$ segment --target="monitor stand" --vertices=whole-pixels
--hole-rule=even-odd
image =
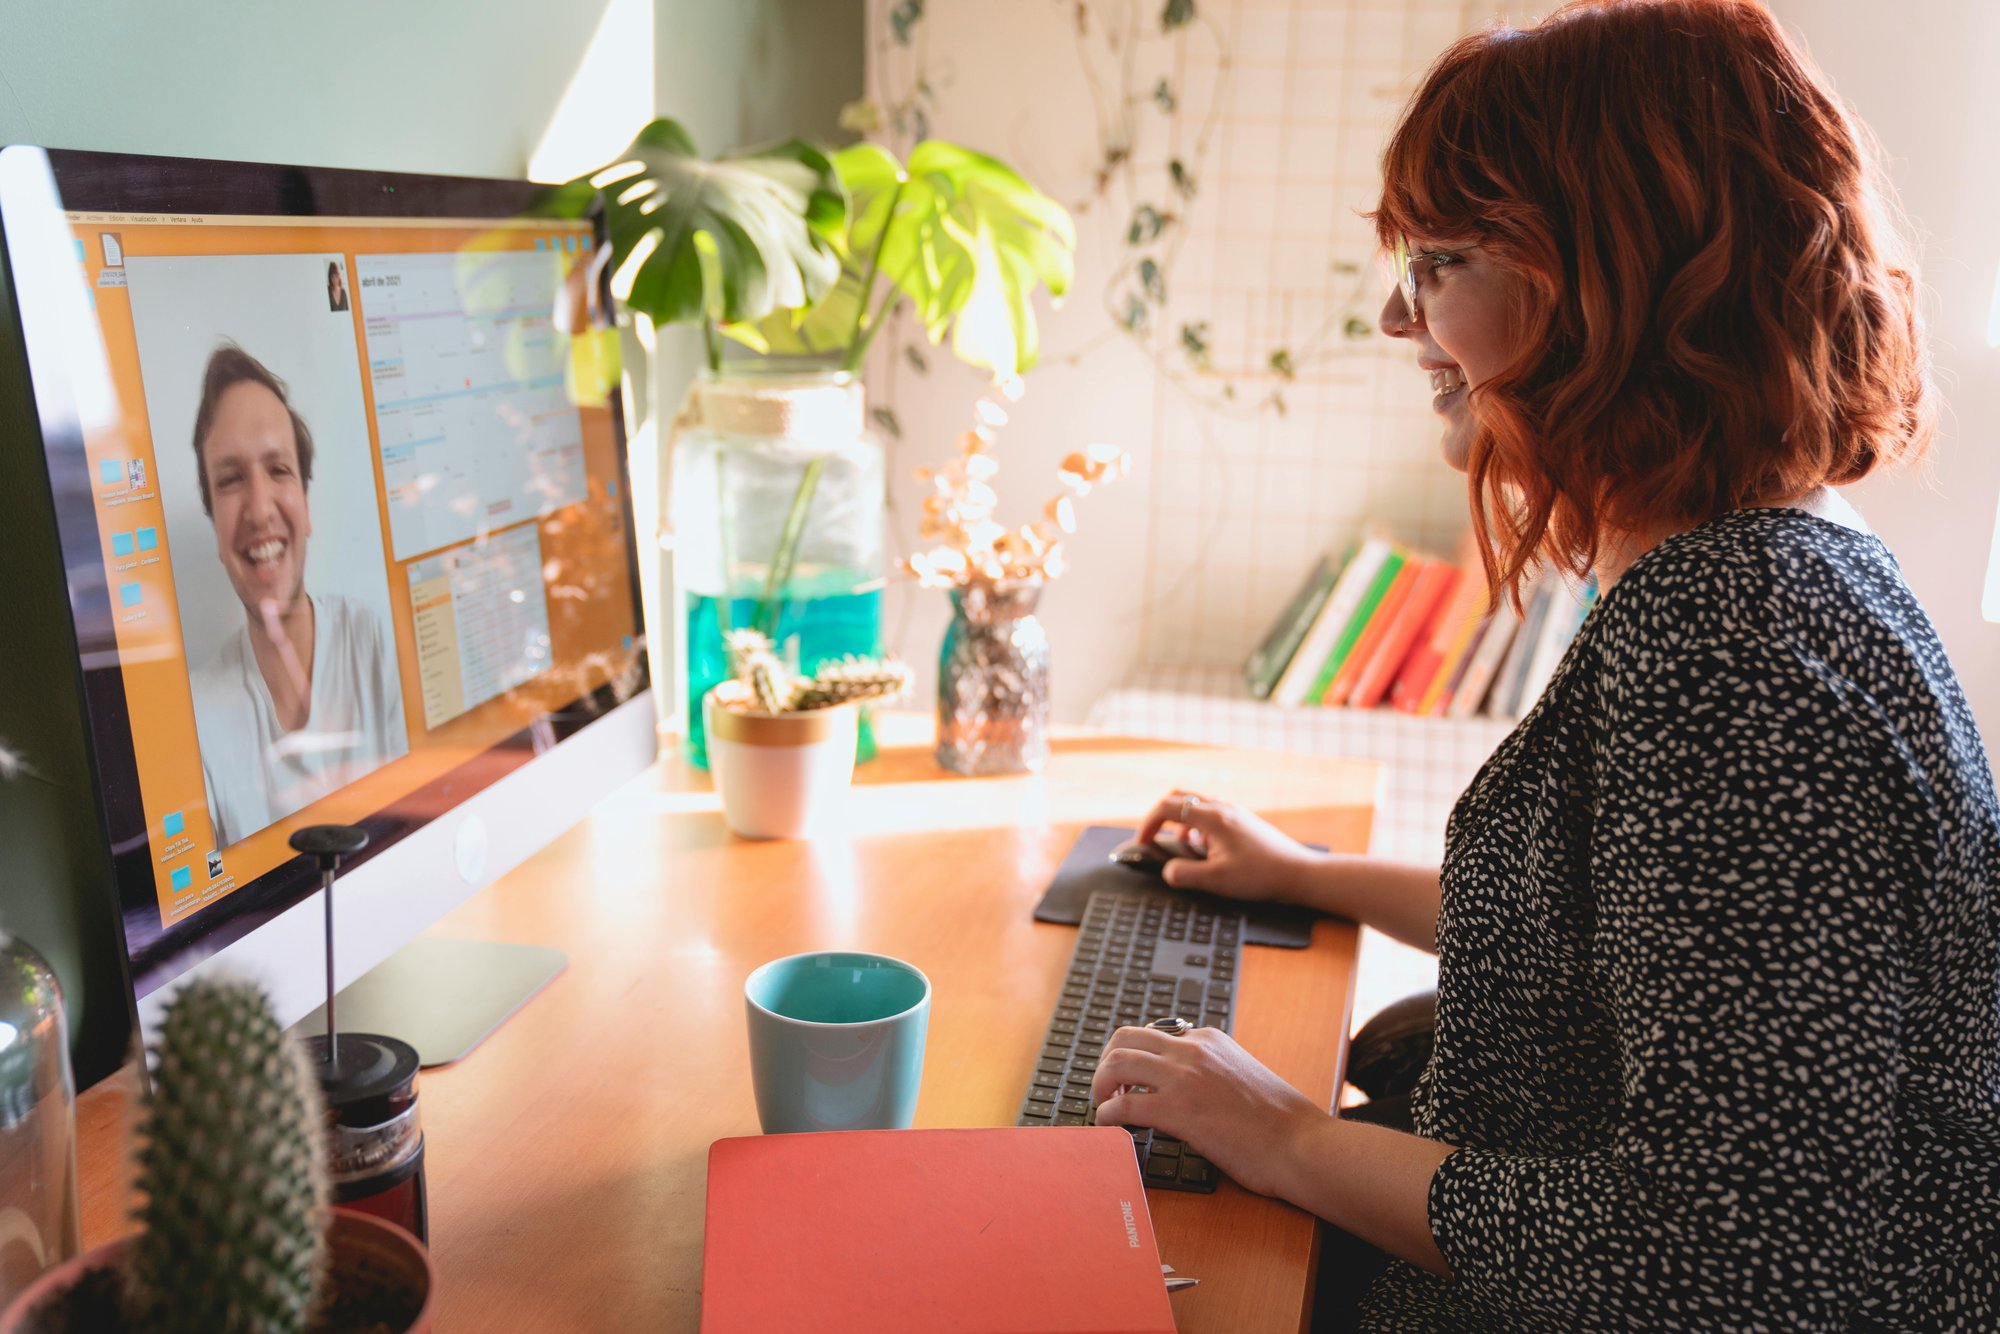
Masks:
[[[566,967],[567,956],[559,950],[540,946],[419,936],[336,994],[336,1019],[340,1031],[373,1033],[399,1038],[416,1048],[422,1067],[447,1065],[464,1057]],[[318,1006],[290,1030],[301,1036],[324,1035],[326,1006]]]

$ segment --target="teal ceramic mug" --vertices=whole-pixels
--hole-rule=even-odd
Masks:
[[[930,983],[922,972],[906,962],[876,954],[837,951],[800,954],[769,962],[751,973],[745,984],[753,1084],[761,1126],[766,1133],[908,1128],[913,1122],[922,1068],[930,1004]]]

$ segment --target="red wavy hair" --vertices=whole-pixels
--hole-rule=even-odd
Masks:
[[[1467,460],[1473,516],[1493,591],[1514,591],[1537,555],[1579,574],[1591,568],[1607,535],[1685,529],[1731,509],[1789,501],[1820,485],[1842,485],[1927,447],[1935,425],[1912,271],[1904,264],[1871,153],[1824,81],[1763,6],[1750,0],[1576,0],[1527,30],[1500,26],[1462,38],[1437,59],[1403,116],[1385,155],[1385,189],[1373,218],[1385,246],[1401,233],[1434,246],[1473,243],[1521,278],[1517,359],[1470,393],[1477,428]]]

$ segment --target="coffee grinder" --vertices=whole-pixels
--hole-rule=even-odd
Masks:
[[[415,1084],[420,1059],[416,1048],[398,1038],[366,1033],[339,1033],[336,1026],[335,997],[333,885],[340,860],[366,847],[368,834],[354,826],[321,825],[302,828],[291,834],[290,847],[317,860],[325,909],[327,994],[325,1035],[303,1038],[325,1099],[334,1202],[393,1222],[428,1243],[428,1212],[424,1168],[424,1143]]]

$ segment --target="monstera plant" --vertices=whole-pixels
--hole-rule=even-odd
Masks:
[[[834,154],[835,171],[848,202],[839,279],[827,293],[803,309],[728,332],[758,350],[836,359],[843,369],[857,370],[875,336],[905,299],[934,345],[950,330],[959,359],[1004,377],[1033,365],[1040,345],[1030,297],[1038,284],[1060,298],[1073,278],[1074,223],[1065,209],[994,158],[935,139],[917,145],[904,165],[877,144],[859,144]]]
[[[573,217],[602,209],[613,298],[651,326],[699,323],[712,375],[724,374],[726,339],[783,364],[853,374],[904,302],[934,345],[949,335],[958,358],[1008,381],[1035,362],[1039,342],[1031,296],[1039,286],[1060,298],[1072,279],[1075,229],[1067,211],[996,159],[947,142],[920,142],[903,163],[880,146],[865,143],[830,153],[797,140],[704,160],[683,127],[664,118],[647,125],[617,159],[555,191],[553,210]],[[736,572],[756,585],[747,624],[776,641],[787,607],[804,608],[810,595],[794,582],[817,492],[832,486],[824,510],[851,525],[881,525],[881,482],[861,504],[850,500],[848,479],[873,476],[840,441],[828,441],[784,476],[774,505],[758,499],[769,485],[725,480],[715,467],[689,464],[690,485],[702,490],[701,511],[677,532],[677,553],[720,549],[722,577],[688,594],[687,646],[704,660],[689,667],[692,703],[723,669],[721,636],[742,621]],[[723,391],[699,384],[674,439],[676,491],[680,495],[682,444],[701,429],[700,395]],[[825,645],[828,657],[878,650],[879,645]],[[810,670],[821,649],[806,644],[801,630],[799,667]],[[713,447],[710,439],[688,447],[686,458]],[[809,567],[827,569],[827,557],[811,553]],[[737,375],[745,358],[731,358],[727,372]]]
[[[686,322],[703,323],[711,367],[721,368],[721,346],[716,330],[763,319],[774,311],[805,308],[825,294],[841,274],[840,244],[848,210],[831,162],[822,150],[796,139],[712,161],[701,158],[685,128],[664,117],[647,124],[618,158],[552,193],[551,212],[582,217],[601,201],[610,249],[613,297],[657,327]]]
[[[721,366],[721,334],[761,352],[814,359],[857,370],[875,336],[906,299],[934,345],[952,332],[954,353],[1003,377],[1033,365],[1039,346],[1031,295],[1039,285],[1059,299],[1073,278],[1074,224],[1067,211],[997,159],[944,141],[918,143],[905,164],[881,146],[863,142],[832,154],[797,139],[712,160],[702,159],[684,127],[664,117],[646,126],[616,160],[551,192],[550,211],[579,218],[602,203],[609,241],[613,296],[656,326],[698,321],[707,327],[710,365]]]

